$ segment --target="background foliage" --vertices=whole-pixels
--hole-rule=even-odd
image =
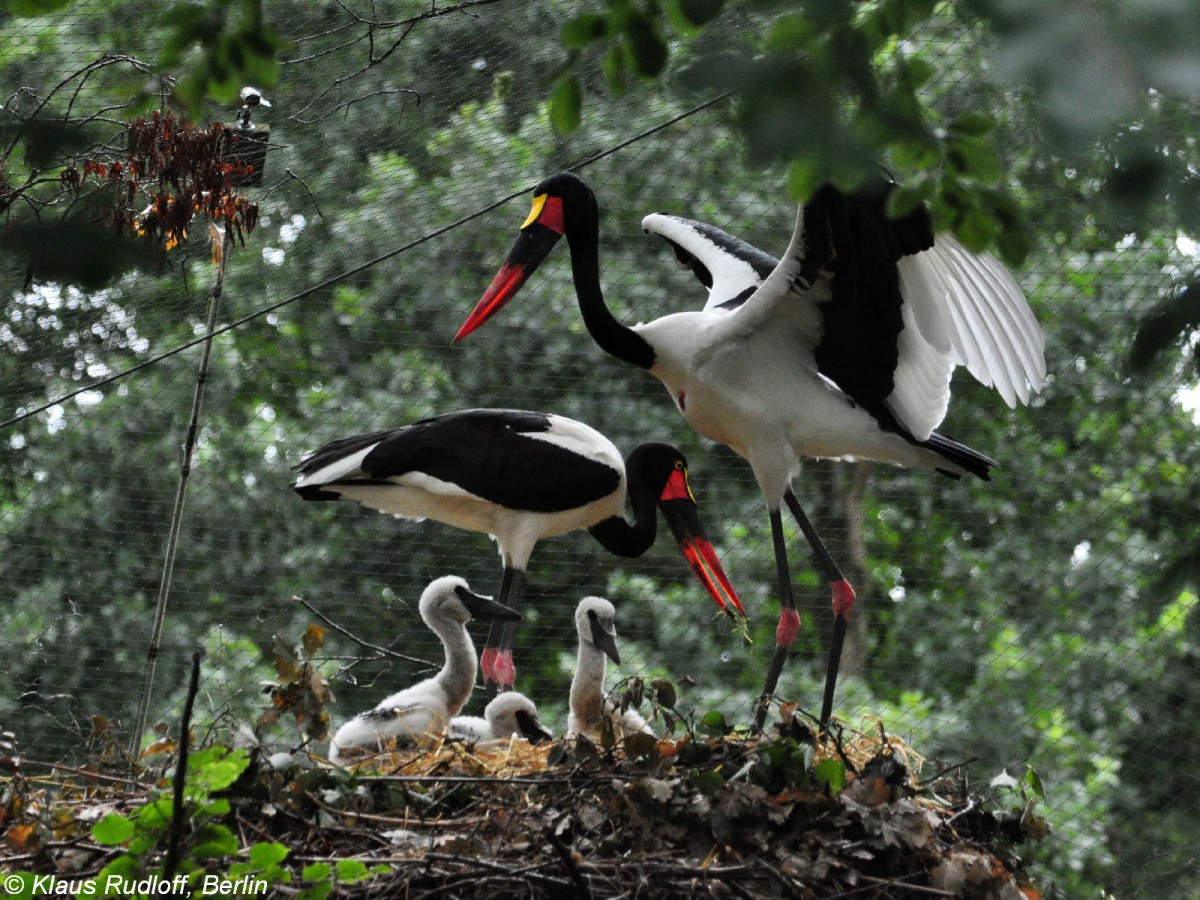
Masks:
[[[117,238],[95,219],[102,192],[64,193],[64,167],[119,154],[123,123],[167,102],[188,108],[196,122],[231,121],[237,87],[255,81],[276,104],[255,116],[273,127],[257,228],[229,262],[217,340],[153,702],[155,720],[174,721],[192,648],[207,650],[204,716],[216,728],[255,718],[261,681],[273,677],[273,635],[293,643],[319,611],[355,636],[423,660],[438,655],[412,609],[427,580],[453,571],[494,592],[500,568],[486,539],[338,505],[306,506],[291,494],[289,466],[328,439],[474,405],[554,410],[597,425],[625,450],[650,437],[684,446],[708,527],[754,620],[751,645],[718,621],[667,541],[632,564],[611,559],[582,534],[543,543],[532,560],[528,618],[518,640],[518,684],[561,729],[573,653],[569,609],[588,592],[618,602],[624,673],[662,674],[686,683],[681,705],[747,719],[771,643],[775,604],[766,514],[745,463],[690,433],[649,377],[607,359],[581,329],[563,252],[503,317],[459,347],[448,342],[505,255],[529,200],[515,195],[555,170],[579,163],[604,206],[604,280],[609,299],[634,322],[701,303],[699,290],[637,226],[644,212],[660,209],[710,221],[775,253],[787,242],[789,192],[881,160],[961,234],[1023,262],[1017,272],[1045,329],[1051,382],[1031,408],[1010,412],[990,391],[963,379],[943,430],[1001,460],[992,484],[951,484],[928,473],[810,464],[796,490],[834,529],[839,551],[862,569],[863,604],[840,713],[871,714],[947,765],[969,759],[978,778],[1033,765],[1046,785],[1053,836],[1038,850],[1040,871],[1066,895],[1181,896],[1198,890],[1200,775],[1191,750],[1197,738],[1199,482],[1194,396],[1196,223],[1196,63],[1190,4],[1141,2],[1096,8],[1002,0],[968,4],[462,2],[145,4],[142,0],[11,1],[0,32],[3,79],[0,267],[0,617],[5,633],[0,714],[32,758],[78,757],[99,716],[128,723],[136,706],[197,362],[195,342],[214,275],[203,227],[173,251]],[[331,631],[324,664],[337,696],[335,721],[373,703],[422,671]],[[783,693],[814,705],[828,601],[814,573],[796,568],[811,609]],[[735,87],[744,92],[690,112]]]

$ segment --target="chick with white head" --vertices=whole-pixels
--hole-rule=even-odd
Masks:
[[[612,603],[603,598],[594,596],[583,599],[577,608],[575,618],[579,641],[577,667],[571,684],[567,735],[582,734],[593,739],[597,737],[606,718],[612,722],[614,736],[619,740],[630,733],[653,733],[642,716],[632,709],[621,711],[618,705],[604,694],[604,682],[606,671],[606,657],[619,665],[620,659],[615,639],[615,609]]]
[[[447,736],[476,746],[493,741],[509,741],[512,737],[523,738],[535,745],[552,739],[553,735],[539,720],[535,703],[519,692],[508,691],[500,694],[486,705],[483,717],[459,716],[452,719],[447,730]]]
[[[421,595],[419,609],[422,620],[441,639],[445,652],[445,664],[438,674],[386,698],[373,709],[355,716],[340,727],[331,742],[329,758],[334,764],[345,765],[348,756],[359,756],[379,752],[392,742],[397,746],[412,746],[431,742],[463,708],[475,684],[477,669],[475,649],[465,624],[473,618],[506,621],[520,620],[519,613],[486,597],[473,593],[463,578],[446,576],[433,581]]]

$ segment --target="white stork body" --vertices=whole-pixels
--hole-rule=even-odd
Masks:
[[[475,652],[466,624],[472,617],[512,621],[520,618],[518,613],[488,598],[472,593],[463,579],[456,576],[445,576],[432,582],[422,594],[419,604],[421,619],[441,639],[445,654],[444,666],[437,675],[387,697],[373,709],[355,716],[340,727],[331,742],[329,757],[334,764],[344,765],[348,755],[376,754],[392,741],[398,746],[412,746],[432,741],[462,709],[473,688],[477,671]]]
[[[669,444],[647,443],[634,448],[627,465],[611,441],[587,425],[562,416],[516,410],[478,409],[446,414],[409,425],[334,441],[304,460],[294,488],[306,501],[350,499],[377,510],[410,519],[432,519],[457,528],[489,534],[497,543],[504,566],[499,602],[519,610],[525,570],[538,540],[585,528],[609,551],[625,557],[639,557],[653,544],[657,529],[655,504],[667,521],[696,576],[723,609],[728,602],[740,611],[740,604],[699,521],[683,455]],[[488,688],[510,688],[516,676],[511,659],[513,628],[496,624],[489,635],[482,662]],[[633,524],[624,519],[627,494],[634,512]]]
[[[785,502],[797,519],[833,589],[836,619],[821,719],[829,720],[845,622],[855,597],[789,487],[803,456],[875,460],[900,466],[935,469],[954,478],[968,473],[986,479],[992,460],[933,431],[947,411],[951,370],[960,363],[1014,406],[1039,388],[1045,379],[1044,341],[1020,288],[1003,266],[989,256],[971,254],[949,237],[936,237],[924,208],[893,220],[886,215],[889,184],[846,195],[827,185],[798,210],[792,239],[780,262],[713,227],[670,216],[652,215],[642,223],[672,243],[678,264],[693,271],[711,292],[704,311],[675,313],[632,328],[618,321],[605,304],[599,273],[599,211],[594,194],[578,177],[564,172],[542,181],[515,247],[455,339],[467,336],[511,299],[563,235],[568,240],[579,307],[590,335],[605,351],[660,378],[689,424],[698,432],[730,447],[749,461],[768,505],[783,609],[757,720],[759,726],[798,627],[779,509]]]
[[[818,371],[810,353],[796,352],[793,336],[783,327],[758,330],[742,340],[722,339],[722,332],[735,332],[737,323],[733,313],[675,313],[633,329],[656,347],[656,361],[650,371],[663,383],[685,420],[699,434],[725,445],[749,461],[770,507],[778,508],[802,458],[870,459],[905,467],[941,468],[964,474],[965,470],[894,432],[884,431],[873,417]],[[804,402],[786,406],[788,415],[780,415],[779,398],[803,393]],[[747,365],[749,359],[772,359],[772,365]]]

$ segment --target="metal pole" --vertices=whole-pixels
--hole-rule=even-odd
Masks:
[[[222,242],[222,251],[215,284],[209,296],[207,315],[206,338],[203,344],[188,428],[185,439],[183,457],[155,610],[155,614],[144,676],[144,682],[129,746],[130,757],[136,759],[140,750],[141,737],[146,727],[155,672],[161,641],[187,491],[204,395],[210,369],[210,361],[218,308],[223,290],[223,282],[227,260],[232,246],[232,231],[227,227]]]

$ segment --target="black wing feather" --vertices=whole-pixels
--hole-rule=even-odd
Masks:
[[[874,415],[894,388],[893,375],[898,362],[897,339],[903,327],[897,260],[933,246],[932,222],[923,206],[899,219],[888,219],[886,208],[892,183],[878,183],[845,195],[830,186],[822,187],[805,209],[806,234],[812,234],[801,274],[812,282],[820,268],[829,273],[832,298],[822,306],[823,335],[814,352],[819,370]]]
[[[336,459],[359,451],[373,443],[377,445],[364,458],[360,467],[372,484],[386,484],[388,480],[416,471],[455,485],[472,494],[509,509],[539,512],[555,512],[578,507],[610,495],[619,488],[622,472],[547,441],[529,436],[549,432],[552,419],[546,414],[516,410],[465,410],[416,422],[408,426],[342,439],[322,448],[300,466],[302,472],[311,472]],[[335,484],[310,487],[328,494]]]

